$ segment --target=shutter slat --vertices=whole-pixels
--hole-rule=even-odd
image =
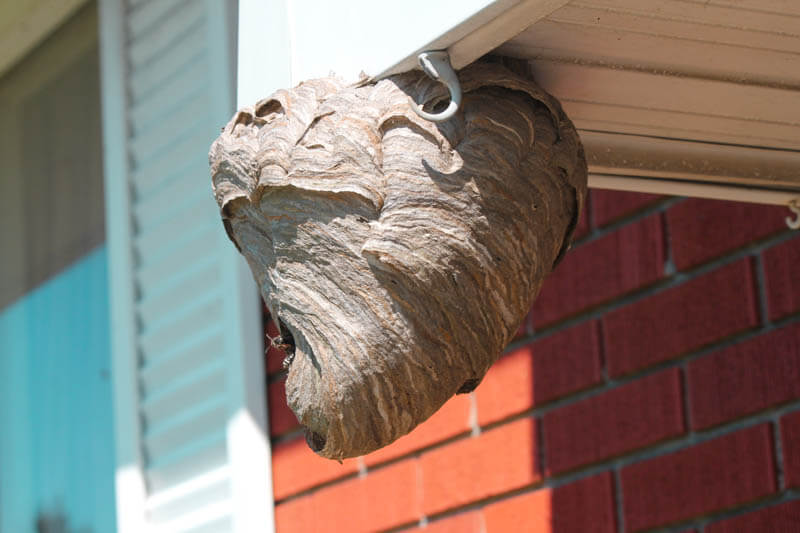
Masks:
[[[234,530],[233,523],[229,516],[226,516],[221,518],[187,530],[183,533],[226,533]]]
[[[186,28],[197,24],[198,19],[202,19],[205,14],[205,7],[202,2],[194,0],[161,0],[142,5],[137,9],[130,12],[127,25],[129,40],[129,55],[133,59],[143,56],[143,47],[146,42],[148,47],[154,47],[160,50],[165,48]]]
[[[168,174],[157,176],[151,176],[148,182],[146,176],[141,176],[134,178],[145,182],[143,187],[132,179],[131,184],[133,191],[141,203],[146,204],[156,197],[163,199],[167,197],[168,191],[173,189],[179,192],[182,187],[186,195],[190,190],[195,193],[197,188],[197,176],[202,175],[201,171],[208,172],[208,162],[193,158],[187,161],[174,161],[175,165]],[[187,185],[194,183],[194,188],[187,189]],[[175,202],[176,195],[169,197]],[[179,193],[176,197],[180,198],[183,195]]]
[[[210,220],[208,211],[213,209],[214,205],[209,198],[205,198],[195,206],[190,206],[182,212],[183,217],[176,216],[169,218],[174,223],[157,226],[137,236],[135,242],[136,251],[141,254],[142,265],[145,266],[156,263],[172,253],[171,249],[175,244],[176,237],[180,239],[179,245],[194,239],[198,235],[217,229],[216,221]]]
[[[195,511],[186,514],[174,520],[160,525],[156,531],[160,533],[204,533],[208,532],[221,533],[232,530],[232,525],[229,516],[232,504],[229,500],[215,503],[197,508]]]
[[[130,57],[132,74],[152,82],[169,75],[163,67],[164,63],[175,61],[186,61],[192,59],[193,54],[189,49],[192,43],[196,43],[198,39],[204,32],[204,20],[190,19],[182,22],[177,33],[165,35],[164,38],[157,38],[152,41],[144,38],[140,43],[134,43]]]
[[[142,133],[131,145],[131,154],[138,160],[146,161],[153,158],[169,148],[169,144],[173,139],[182,137],[200,127],[206,118],[202,111],[207,104],[204,98],[200,97],[188,101],[184,101],[182,106],[163,114],[157,123],[152,124],[148,131]]]
[[[185,209],[197,207],[206,208],[205,202],[211,201],[206,190],[202,186],[187,192],[185,185],[180,179],[172,182],[164,187],[159,195],[152,195],[146,201],[138,202],[133,211],[133,218],[138,232],[146,232],[162,224],[167,224],[174,217],[174,213]]]
[[[210,144],[210,136],[206,124],[200,123],[186,136],[170,139],[169,144],[156,154],[148,157],[131,150],[129,154],[133,165],[136,171],[134,178],[137,186],[141,175],[143,186],[159,183],[177,169],[184,168],[187,163],[204,161],[207,168],[206,154],[199,155],[196,148],[200,145]]]
[[[189,301],[205,291],[210,287],[218,286],[220,282],[220,276],[217,262],[211,262],[198,269],[193,269],[182,276],[173,284],[149,297],[144,297],[138,306],[139,317],[143,324],[150,324],[155,322],[169,303],[179,301]]]
[[[189,409],[197,403],[208,399],[210,390],[216,390],[218,395],[224,392],[224,366],[216,359],[208,363],[183,374],[178,378],[159,388],[143,396],[141,404],[142,412],[145,423],[145,432],[149,428],[161,423],[185,409]],[[208,387],[221,387],[214,389]]]
[[[206,88],[202,86],[198,86],[194,80],[208,68],[199,61],[185,65],[186,70],[178,75],[161,84],[151,92],[131,110],[131,131],[135,137],[139,137],[147,134],[150,128],[157,127],[164,119],[183,107],[188,102],[199,100],[207,106],[210,97]],[[197,115],[206,115],[202,108]]]
[[[210,329],[194,336],[189,340],[189,344],[181,344],[166,352],[157,352],[160,356],[156,355],[149,358],[144,358],[145,363],[140,370],[142,388],[153,390],[179,378],[182,374],[197,366],[206,364],[218,357],[224,348],[221,331],[217,329]]]
[[[193,59],[187,47],[196,42],[199,36],[205,32],[205,20],[192,18],[185,19],[181,19],[181,24],[174,28],[166,28],[164,34],[158,33],[152,36],[148,35],[139,42],[133,45],[131,60],[131,68],[136,73],[147,79],[153,80],[170,75],[164,69],[164,64],[176,61],[185,61]],[[198,2],[191,5],[198,5]]]
[[[183,80],[187,85],[197,83],[198,77],[192,75],[191,69],[195,69],[201,74],[208,71],[204,62],[207,58],[207,51],[203,33],[198,31],[189,34],[181,42],[176,44],[172,52],[156,59],[144,68],[140,68],[140,74],[129,83],[131,103],[138,110],[153,102],[159,102],[158,96],[168,95],[174,97],[175,93],[168,93],[165,86]]]
[[[176,449],[167,454],[149,457],[147,463],[148,467],[145,473],[153,491],[159,490],[188,480],[197,475],[198,471],[211,470],[222,466],[226,463],[225,450],[225,432],[221,430],[193,441],[187,445]]]
[[[225,411],[225,395],[219,395],[208,398],[182,410],[174,416],[160,420],[151,420],[143,432],[145,445],[151,452],[160,447],[166,450],[175,448],[191,439],[189,435],[196,436],[211,433],[220,425],[213,425],[226,416]]]
[[[213,255],[209,255],[189,265],[182,272],[176,273],[171,277],[160,280],[160,283],[149,285],[139,285],[140,299],[136,306],[140,312],[147,312],[148,307],[157,305],[156,302],[151,303],[152,300],[157,300],[163,297],[164,293],[174,290],[189,279],[208,269],[212,269],[219,266],[219,258]]]
[[[216,336],[222,337],[224,334],[221,324],[216,324],[197,331],[191,336],[179,340],[166,349],[158,350],[156,349],[148,350],[144,347],[140,347],[139,351],[143,362],[140,371],[146,373],[151,365],[154,367],[161,364],[165,364],[174,358],[180,358],[186,354],[203,348],[199,344],[203,342],[209,342]],[[155,374],[159,371],[155,368],[151,371]]]
[[[169,454],[148,458],[148,467],[145,472],[151,490],[161,490],[189,480],[200,472],[221,467],[227,462],[227,456],[224,430],[192,442],[190,445],[175,450]]]
[[[227,465],[220,468],[208,471],[184,483],[175,485],[169,488],[153,492],[146,504],[146,510],[149,515],[162,521],[174,518],[183,507],[184,512],[192,510],[188,505],[192,497],[199,493],[218,491],[220,486],[228,485],[231,473]]]
[[[173,313],[165,314],[161,322],[153,328],[142,331],[140,338],[140,345],[145,351],[163,350],[178,343],[183,338],[187,338],[203,326],[210,323],[221,319],[221,292],[212,292],[202,296],[200,300],[187,305],[180,301],[181,308],[176,309]]]
[[[124,2],[127,12],[130,13],[136,9],[151,2],[157,2],[160,0],[125,0]]]
[[[189,266],[191,261],[202,261],[208,257],[208,244],[217,238],[217,229],[208,226],[192,232],[188,238],[183,236],[171,251],[162,246],[156,258],[142,258],[142,266],[137,276],[139,283],[146,286],[155,287],[168,282],[182,273],[181,268]]]
[[[228,500],[231,496],[230,482],[227,475],[227,469],[224,469],[226,476],[212,484],[207,486],[195,489],[183,497],[151,509],[149,513],[154,522],[159,523],[169,522],[206,505],[210,505],[217,501],[221,501]]]
[[[163,421],[151,428],[147,428],[144,435],[144,443],[146,448],[151,455],[163,455],[199,439],[220,427],[224,426],[227,417],[225,397],[217,397],[198,404],[182,411],[177,415],[168,420]]]
[[[132,182],[136,195],[143,199],[150,195],[159,193],[161,189],[173,181],[176,177],[189,176],[196,181],[197,177],[208,173],[207,152],[198,154],[198,146],[210,145],[209,133],[200,129],[190,137],[176,141],[169,151],[147,161],[133,161],[136,167],[132,175]],[[204,170],[203,174],[197,173],[200,169]]]

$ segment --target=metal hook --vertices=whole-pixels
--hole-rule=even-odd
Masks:
[[[429,77],[446,85],[449,90],[451,100],[446,110],[440,113],[436,114],[427,113],[412,100],[410,102],[411,107],[418,115],[427,120],[435,122],[440,122],[448,119],[456,113],[461,102],[462,92],[458,78],[450,63],[449,54],[445,51],[429,51],[419,54],[418,59],[419,63],[423,70]]]
[[[791,217],[786,217],[785,221],[786,221],[787,226],[791,229],[797,230],[800,229],[800,198],[796,198],[789,201],[788,208],[797,215],[793,221]]]

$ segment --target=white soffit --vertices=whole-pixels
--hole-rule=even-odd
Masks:
[[[790,190],[796,197],[800,192],[800,4],[795,0],[571,0],[496,49],[499,54],[528,59],[536,81],[561,100],[565,110],[579,129],[587,149],[594,186],[608,182],[621,189],[622,177],[712,182],[712,186],[756,186],[760,189]],[[639,191],[648,182],[640,180],[633,188]],[[747,196],[753,189],[738,189]]]

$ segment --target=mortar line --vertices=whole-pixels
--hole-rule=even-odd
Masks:
[[[611,379],[609,375],[605,346],[605,330],[603,326],[603,322],[600,320],[596,320],[596,331],[598,346],[598,353],[600,360],[601,375],[604,382],[609,382]]]
[[[677,273],[677,269],[674,260],[674,256],[672,248],[670,228],[666,214],[666,209],[661,214],[662,229],[664,242],[664,259],[665,259],[663,268],[665,277],[671,277]]]
[[[546,454],[544,434],[544,424],[543,417],[534,418],[536,435],[537,457],[541,478],[544,479],[547,477],[546,472],[547,472],[546,463],[547,458]]]
[[[780,425],[780,417],[776,416],[772,422],[773,449],[775,457],[775,467],[776,483],[779,491],[786,489],[784,464],[782,440],[782,435]]]
[[[617,527],[618,533],[625,533],[624,499],[622,487],[621,476],[619,465],[615,465],[612,470],[612,482],[614,490],[615,508]]]
[[[469,402],[468,425],[471,429],[470,433],[472,437],[478,437],[481,433],[481,428],[479,424],[477,398],[475,391],[469,392]]]
[[[766,289],[766,278],[763,258],[762,253],[755,253],[754,256],[755,273],[756,291],[756,295],[758,299],[759,313],[761,324],[766,325],[770,324],[770,321],[768,309],[768,297]]]
[[[699,531],[704,531],[707,526],[716,522],[748,514],[756,511],[796,500],[800,500],[800,490],[790,490],[779,492],[759,500],[716,512],[703,517],[680,523],[675,525],[670,529],[663,528],[650,530],[648,533],[662,533],[683,531],[687,528],[695,527]]]
[[[693,430],[693,425],[691,415],[691,400],[688,381],[688,363],[684,360],[679,367],[680,369],[680,376],[679,374],[682,402],[682,409],[684,428],[687,433],[691,433]]]
[[[657,213],[666,212],[670,207],[687,199],[683,197],[666,197],[661,200],[655,202],[613,221],[606,225],[601,227],[594,225],[592,227],[593,231],[580,241],[581,245],[597,240],[625,226],[631,225]]]

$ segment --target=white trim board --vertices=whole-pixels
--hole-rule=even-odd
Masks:
[[[434,49],[449,49],[454,67],[460,68],[479,58],[556,9],[566,4],[568,0],[466,0],[459,2],[431,2],[427,0],[409,0],[403,4],[356,0],[345,2],[329,2],[321,0],[283,0],[272,2],[240,0],[240,12],[238,105],[251,104],[280,87],[296,85],[303,80],[327,76],[333,73],[349,81],[357,81],[362,75],[377,78],[417,68],[418,52]]]
[[[596,131],[579,130],[586,153],[589,170],[589,187],[615,190],[707,198],[779,205],[787,205],[791,199],[800,198],[800,152],[721,144]]]
[[[417,56],[421,51],[445,49],[449,52],[451,63],[456,70],[462,68],[511,39],[535,23],[566,4],[570,0],[524,0],[510,5],[506,2],[496,2],[466,19],[448,28],[437,38],[417,48],[375,76],[378,79],[417,68]]]
[[[594,173],[695,181],[720,182],[728,184],[790,189],[800,189],[800,152],[796,151],[712,143],[601,131],[578,130],[585,149],[590,172]]]
[[[754,187],[730,185],[722,183],[699,182],[676,180],[595,174],[589,173],[589,188],[678,196],[682,196],[752,203],[787,206],[793,200],[800,199],[800,191],[774,190],[761,187]]]
[[[140,446],[141,432],[138,404],[137,362],[135,330],[133,261],[131,248],[128,244],[131,231],[130,192],[126,177],[129,173],[126,150],[126,100],[125,93],[126,65],[123,40],[118,37],[124,34],[122,4],[115,0],[101,0],[99,4],[101,80],[106,216],[106,233],[109,267],[110,322],[114,328],[111,337],[116,463],[115,483],[118,533],[134,533],[145,530],[145,512],[146,488],[142,470],[143,460]]]

